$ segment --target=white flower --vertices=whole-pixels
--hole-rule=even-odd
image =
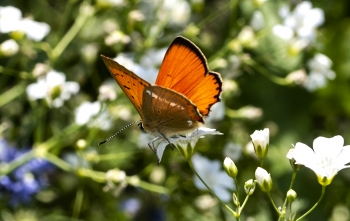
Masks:
[[[169,23],[173,25],[177,25],[180,26],[185,25],[190,18],[191,9],[190,5],[188,1],[182,0],[169,0],[165,1],[153,0],[155,1],[151,1],[152,5],[153,8],[157,9],[158,14],[157,12],[156,16],[157,16],[159,20],[164,20],[168,15],[169,17]]]
[[[101,107],[101,103],[98,101],[93,102],[93,103],[86,101],[85,100],[75,111],[75,120],[76,124],[81,125],[87,124],[88,127],[97,127],[103,130],[107,130],[111,128],[111,119],[110,121],[111,116],[107,110],[104,110],[100,112]]]
[[[24,32],[27,36],[29,38],[35,41],[41,41],[50,31],[50,27],[47,23],[33,21],[32,19],[26,18],[22,19],[22,14],[20,10],[16,8],[11,6],[6,6],[8,7],[0,7],[0,32],[5,33],[7,33],[15,31],[19,31]]]
[[[188,159],[191,157],[194,151],[194,148],[199,139],[200,138],[204,138],[205,135],[223,135],[220,132],[210,128],[201,127],[186,136],[176,136],[168,139],[171,143],[177,147],[184,156]],[[156,150],[156,154],[159,162],[160,162],[164,151],[166,146],[170,143],[166,140],[165,141],[163,137],[156,137],[153,141],[153,143],[157,141],[158,143]]]
[[[21,25],[22,25],[21,30],[25,32],[28,38],[29,38],[37,42],[42,40],[50,31],[50,26],[47,24],[43,22],[37,22],[27,18],[26,18],[22,20]]]
[[[114,89],[115,82],[107,82],[103,84],[99,87],[99,93],[98,100],[102,101],[106,101],[108,100],[112,101],[116,99],[117,95],[116,94],[115,87]]]
[[[319,137],[314,140],[313,145],[313,150],[306,145],[302,143],[298,142],[292,151],[288,153],[287,157],[292,158],[296,161],[296,164],[300,164],[305,166],[313,170],[317,177],[318,181],[321,185],[325,186],[329,185],[332,181],[335,175],[341,170],[350,167],[349,165],[345,165],[350,162],[350,146],[344,146],[344,138],[338,135],[331,138]]]
[[[0,7],[0,32],[3,33],[8,33],[19,29],[21,25],[20,23],[21,17],[22,19],[22,14],[20,10],[12,6],[7,6],[5,7]]]
[[[264,16],[263,15],[261,11],[257,10],[253,13],[250,23],[250,24],[255,31],[258,31],[264,28],[265,24]]]
[[[267,154],[268,150],[269,142],[269,130],[270,129],[266,128],[263,130],[258,130],[254,131],[254,133],[249,136],[251,136],[255,151],[256,155],[261,159],[265,158]]]
[[[79,125],[83,125],[89,122],[92,118],[98,114],[101,108],[101,103],[97,101],[93,102],[93,103],[85,101],[75,110],[75,122]]]
[[[288,41],[292,39],[294,35],[294,34],[293,30],[289,27],[281,25],[282,24],[276,24],[278,25],[274,25],[272,29],[273,34],[283,39]]]
[[[199,154],[194,154],[192,160],[194,167],[197,172],[206,183],[221,200],[227,202],[232,199],[232,193],[228,189],[232,190],[236,189],[233,181],[221,168],[221,164],[217,159],[212,161],[204,157]],[[207,189],[203,183],[202,183],[198,177],[194,177],[194,183],[196,187],[202,190],[206,190]]]
[[[264,169],[260,167],[258,167],[255,172],[255,177],[256,181],[263,192],[270,192],[272,188],[272,180],[270,174]]]
[[[318,8],[312,8],[312,4],[308,1],[304,1],[299,4],[295,7],[294,11],[286,16],[284,21],[284,25],[291,28],[296,32],[299,37],[304,38],[313,39],[315,36],[315,29],[324,23],[324,14],[322,10]]]
[[[64,100],[70,99],[71,95],[78,93],[80,87],[78,83],[74,82],[65,82],[65,75],[62,73],[54,70],[50,70],[46,76],[42,76],[38,78],[38,82],[28,85],[26,90],[30,100],[33,100],[45,98],[49,106],[58,107],[62,107]]]
[[[11,39],[4,41],[0,46],[0,54],[8,57],[13,55],[17,53],[19,49],[19,46],[15,40]]]
[[[326,56],[322,54],[318,53],[314,56],[314,58],[309,61],[308,62],[308,66],[310,70],[310,72],[304,83],[304,87],[308,90],[310,91],[314,91],[325,86],[327,83],[328,79],[333,80],[336,76],[335,72],[330,69],[332,65],[332,61]]]
[[[118,43],[121,43],[126,44],[130,42],[130,37],[121,31],[119,30],[113,30],[105,39],[105,44],[108,46],[114,45]]]
[[[120,64],[129,70],[133,72],[145,80],[151,83],[155,82],[157,75],[157,69],[153,68],[155,67],[150,67],[142,66],[138,64],[133,61],[134,55],[132,54],[121,53],[113,60],[115,60]]]

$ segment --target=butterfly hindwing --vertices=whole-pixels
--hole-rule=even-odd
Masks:
[[[112,59],[105,56],[101,55],[102,58],[109,71],[120,87],[130,100],[133,104],[143,120],[142,102],[144,89],[150,85],[148,82],[139,77],[135,74],[124,67]]]
[[[202,117],[199,113],[197,108],[192,102],[182,95],[172,90],[159,86],[150,86],[145,88],[143,99],[143,104],[142,109],[144,113],[143,125],[144,129],[152,134],[156,134],[161,133],[163,136],[168,137],[178,134],[185,133],[189,131],[192,131],[198,127],[202,123],[204,123]]]
[[[208,116],[211,106],[220,100],[220,96],[222,89],[222,80],[219,74],[214,72],[210,72],[207,63],[206,59],[200,50],[200,49],[187,39],[182,37],[176,37],[168,49],[165,56],[162,64],[155,84],[163,87],[168,88],[180,93],[192,101],[199,111],[202,116]]]

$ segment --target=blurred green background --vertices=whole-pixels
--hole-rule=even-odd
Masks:
[[[177,35],[181,35],[193,41],[207,57],[210,69],[221,73],[224,83],[221,105],[215,106],[206,125],[221,132],[224,136],[206,136],[197,143],[195,152],[221,165],[226,156],[232,157],[238,168],[239,194],[244,197],[243,183],[254,178],[254,172],[259,163],[251,150],[249,134],[266,127],[270,129],[270,149],[264,167],[272,176],[274,187],[271,193],[278,207],[282,204],[291,179],[292,170],[285,156],[294,143],[301,142],[311,147],[314,139],[319,136],[330,137],[342,135],[347,146],[350,142],[350,2],[346,0],[328,1],[307,1],[219,0],[215,1],[195,0],[151,0],[41,1],[1,0],[0,7],[0,129],[1,146],[0,220],[210,220],[234,220],[231,214],[206,191],[198,188],[193,181],[194,175],[184,157],[176,150],[166,149],[160,167],[146,143],[153,139],[142,134],[136,126],[132,126],[102,146],[96,145],[139,117],[133,106],[114,81],[99,56],[101,54],[114,58],[123,65],[149,81],[154,80],[166,49]],[[333,180],[320,204],[305,220],[350,220],[349,170],[342,170]],[[295,205],[299,216],[307,211],[318,199],[322,190],[312,170],[303,167],[298,173],[294,188],[298,195]],[[267,196],[257,188],[242,213],[242,220],[279,220]],[[50,87],[48,77],[51,70],[54,81],[62,83]],[[49,165],[32,163],[34,158],[46,159]],[[7,9],[8,5],[18,8],[22,15]],[[21,166],[26,166],[25,172],[19,173]],[[37,165],[29,167],[27,162]]]

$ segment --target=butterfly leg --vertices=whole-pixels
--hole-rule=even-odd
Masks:
[[[159,133],[163,139],[167,141],[169,144],[173,152],[175,145],[170,142],[170,141],[163,133],[159,132]]]
[[[155,142],[159,140],[160,138],[161,137],[156,137],[148,143],[149,148],[153,151],[157,158],[157,163],[159,166],[160,162],[160,159],[157,154],[157,151],[155,147]]]

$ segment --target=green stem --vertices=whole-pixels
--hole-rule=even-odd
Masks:
[[[271,195],[269,191],[267,194],[274,208],[278,213],[280,216],[281,213],[276,206],[271,196]]]
[[[0,66],[0,73],[5,74],[11,76],[20,77],[18,78],[27,79],[32,79],[34,78],[31,73],[23,71],[19,71],[9,68],[5,68],[7,67]]]
[[[34,158],[35,158],[35,155],[33,150],[30,151],[18,157],[9,163],[10,164],[1,165],[0,170],[0,177],[7,174],[11,172],[20,166],[24,164]]]
[[[49,161],[56,166],[65,171],[70,172],[75,172],[75,169],[69,164],[55,155],[52,154],[48,152],[46,153],[45,154],[45,159]]]
[[[126,182],[131,185],[142,188],[146,190],[148,190],[154,192],[163,194],[167,194],[169,193],[168,189],[161,186],[155,185],[141,180],[136,176],[126,177]]]
[[[249,199],[250,195],[247,195],[244,201],[239,210],[239,214],[241,214],[241,213]]]
[[[291,182],[288,190],[292,189],[293,186],[296,178],[297,172],[298,171],[294,170],[293,171]],[[287,195],[286,197],[283,204],[282,208],[282,212],[283,210],[286,206],[287,202]],[[279,220],[284,217],[281,216],[286,214],[280,214],[280,216],[278,220]]]
[[[94,14],[94,12],[92,13],[84,11],[87,10],[91,9],[87,7],[92,7],[86,3],[84,3],[80,5],[79,14],[75,21],[73,25],[63,37],[53,50],[51,54],[51,59],[54,64],[56,60],[62,53],[69,44],[79,32],[85,23],[85,22],[88,18]],[[85,10],[84,10],[84,6],[85,8]]]
[[[298,221],[304,218],[316,208],[322,199],[324,195],[326,187],[327,186],[322,186],[322,190],[320,198],[318,200],[312,208],[303,215],[296,220],[297,221]]]
[[[73,214],[72,217],[74,218],[78,218],[81,211],[82,203],[84,194],[83,190],[84,184],[82,184],[84,183],[80,184],[77,190],[74,206],[73,210]],[[80,182],[84,182],[83,180]]]
[[[263,75],[273,82],[280,85],[290,85],[290,82],[285,79],[269,73],[271,72],[253,60],[254,59],[248,58],[250,59],[244,59],[242,60],[243,62],[251,67],[257,71],[261,74]]]
[[[3,92],[0,96],[0,107],[1,107],[6,104],[23,94],[25,90],[25,84],[24,82],[20,82],[20,83],[10,89],[5,92]]]
[[[237,215],[235,211],[234,211],[218,197],[211,189],[201,177],[194,168],[193,163],[192,165],[191,159],[188,159],[188,162],[191,168],[196,175],[206,187],[213,195],[214,197],[218,199],[220,203],[224,205],[237,219]]]
[[[260,167],[263,168],[264,160],[265,159],[260,159]]]

